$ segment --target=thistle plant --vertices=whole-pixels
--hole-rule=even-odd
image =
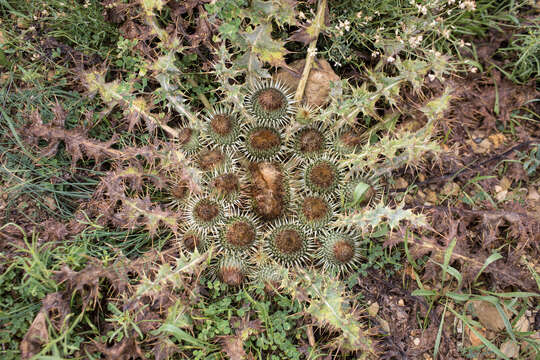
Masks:
[[[184,252],[218,249],[213,268],[213,275],[232,286],[242,285],[248,277],[253,281],[263,274],[250,269],[313,267],[324,273],[345,275],[356,270],[366,255],[361,246],[373,231],[388,223],[390,230],[405,221],[424,225],[422,216],[403,209],[403,204],[391,207],[385,192],[392,172],[405,166],[416,166],[428,152],[436,152],[439,146],[431,139],[434,125],[448,104],[450,91],[421,108],[429,122],[415,133],[390,134],[400,109],[381,118],[375,104],[383,102],[395,107],[403,85],[419,89],[418,79],[411,75],[412,70],[425,75],[434,65],[421,61],[395,62],[397,76],[388,77],[382,63],[365,71],[366,79],[359,87],[344,81],[334,85],[327,105],[316,109],[302,102],[302,93],[309,70],[303,75],[296,92],[270,76],[262,64],[282,65],[285,50],[280,42],[272,39],[269,24],[257,18],[252,28],[241,33],[246,53],[240,56],[223,44],[215,50],[214,76],[223,99],[212,105],[202,93],[198,95],[205,109],[199,113],[193,110],[181,88],[183,74],[174,61],[183,48],[175,37],[159,28],[156,16],[164,2],[155,0],[142,3],[145,21],[159,41],[160,56],[148,59],[146,70],[159,86],[153,93],[154,100],[138,93],[133,84],[116,81],[106,83],[104,70],[85,71],[81,77],[91,95],[98,93],[109,108],[120,105],[129,120],[128,132],[143,122],[149,132],[160,130],[171,139],[160,153],[158,162],[139,165],[139,169],[152,168],[156,178],[165,177],[165,197],[153,198],[152,206],[136,207],[126,215],[128,219],[138,216],[144,221],[130,221],[156,230],[159,225],[170,227],[176,221],[175,233]],[[122,195],[125,184],[114,189],[105,183],[110,199],[119,198],[125,206],[141,202]],[[155,112],[159,102],[180,115],[182,119],[180,126],[168,125],[169,114]],[[378,121],[371,129],[361,131],[360,121],[367,118]],[[314,39],[308,52],[308,65],[315,60]],[[319,11],[315,24],[322,26],[323,13]],[[372,135],[377,135],[378,141],[372,143]]]

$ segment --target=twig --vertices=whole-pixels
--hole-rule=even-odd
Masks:
[[[539,142],[531,140],[523,142],[515,146],[501,154],[496,155],[476,165],[472,162],[468,164],[453,172],[440,176],[428,179],[424,181],[418,182],[412,184],[418,187],[422,187],[430,184],[437,183],[446,182],[452,180],[459,175],[465,173],[472,171],[492,162],[498,160],[505,158],[509,155],[515,151],[521,150],[522,148],[526,148],[533,144]],[[394,189],[388,190],[393,193],[398,193],[407,191],[408,187],[404,188]]]
[[[306,85],[312,65],[314,59],[317,51],[316,46],[319,34],[321,29],[324,25],[324,17],[325,11],[327,4],[327,0],[319,0],[318,10],[316,16],[312,25],[314,28],[313,40],[310,43],[307,52],[306,60],[301,79],[297,88],[294,100],[298,103],[300,103],[303,97]]]

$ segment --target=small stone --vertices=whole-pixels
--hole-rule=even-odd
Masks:
[[[427,190],[426,193],[426,200],[431,203],[433,204],[437,204],[438,200],[437,195],[434,191],[430,190]]]
[[[390,333],[390,329],[389,325],[387,321],[383,319],[378,319],[382,330],[387,333]]]
[[[518,358],[519,356],[519,352],[520,348],[519,345],[514,342],[510,340],[508,340],[502,344],[500,348],[501,352],[510,358]]]
[[[413,342],[415,346],[419,346],[420,344],[420,338],[415,338],[413,341]]]
[[[501,330],[505,328],[504,322],[496,307],[490,303],[485,301],[474,301],[470,303],[473,307],[474,313],[478,318],[481,324],[485,326],[488,329],[496,332]]]
[[[399,299],[398,304],[400,306],[405,306],[404,300],[403,299]]]
[[[522,316],[517,322],[515,326],[515,330],[519,332],[528,332],[530,324],[528,318],[527,320],[526,316]]]
[[[465,331],[468,335],[471,346],[475,347],[483,344],[482,340],[478,337],[476,335],[467,325],[465,329]],[[486,336],[486,330],[483,328],[476,328],[475,330],[481,335],[484,337]]]
[[[378,303],[377,302],[373,302],[368,308],[367,311],[370,316],[375,317],[378,313],[380,307]]]
[[[460,188],[458,184],[454,182],[450,182],[445,184],[442,190],[442,193],[447,196],[455,196],[459,194],[460,190]]]

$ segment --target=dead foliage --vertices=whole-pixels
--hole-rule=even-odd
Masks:
[[[42,302],[42,307],[34,319],[31,325],[23,339],[20,345],[21,353],[21,358],[25,360],[31,358],[36,355],[41,351],[41,347],[49,341],[49,332],[47,323],[50,322],[57,332],[60,332],[68,326],[66,322],[67,317],[70,313],[69,304],[63,293],[58,292],[47,295]]]

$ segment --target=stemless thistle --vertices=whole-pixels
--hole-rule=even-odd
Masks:
[[[296,201],[295,212],[298,217],[300,223],[304,225],[309,231],[316,233],[325,228],[335,215],[335,206],[333,202],[324,196],[312,194],[314,195],[307,195]]]
[[[256,249],[257,244],[257,240],[260,234],[259,220],[248,214],[234,213],[232,216],[227,218],[220,226],[217,245],[218,249],[227,253],[238,254],[236,255],[252,252]]]
[[[356,268],[361,256],[361,252],[359,236],[352,231],[336,230],[326,231],[321,237],[322,243],[316,255],[319,265],[323,267],[324,270],[340,273],[346,273]]]
[[[311,126],[303,127],[294,135],[288,145],[293,156],[297,161],[302,162],[322,156],[328,145],[328,141],[320,126],[315,126]]]
[[[214,266],[215,268],[214,272],[217,277],[224,283],[230,286],[236,287],[242,285],[249,271],[248,265],[244,259],[240,257],[228,254],[226,254],[220,258]]]
[[[383,192],[383,187],[378,178],[372,175],[360,175],[344,182],[341,192],[341,201],[344,208],[348,209],[352,208],[367,207],[374,205],[382,200]]]
[[[208,145],[214,145],[220,148],[230,148],[234,147],[241,132],[241,126],[235,113],[228,107],[216,107],[213,111],[209,112],[206,118],[207,124],[204,132],[202,132],[203,142]]]
[[[280,132],[275,128],[267,126],[255,126],[246,130],[244,137],[244,140],[242,148],[245,156],[251,161],[256,161],[274,159],[278,158],[283,149],[283,141]]]
[[[332,137],[330,144],[331,144],[330,148],[333,153],[340,158],[342,158],[349,154],[355,153],[365,142],[360,132],[354,129],[349,126],[345,126],[337,131]]]
[[[248,198],[248,180],[244,169],[231,163],[221,168],[217,169],[209,176],[205,180],[205,184],[211,196],[215,196],[229,205],[234,206],[241,207],[246,199]]]
[[[187,205],[186,204],[185,219],[186,223],[189,227],[197,230],[204,234],[215,233],[218,228],[219,224],[224,218],[226,214],[226,210],[224,205],[221,201],[207,197],[202,197],[196,196],[191,198]]]
[[[267,254],[273,259],[285,267],[298,266],[305,264],[311,258],[312,242],[305,231],[298,225],[291,222],[285,222],[274,225],[266,239],[264,248]]]
[[[317,194],[330,195],[334,195],[340,184],[342,175],[336,164],[338,164],[336,160],[324,157],[312,160],[307,166],[303,175],[303,183],[307,189]]]
[[[286,124],[293,113],[293,95],[288,88],[278,82],[270,81],[260,81],[250,91],[245,101],[246,106],[252,115],[264,125],[275,126],[282,126]]]
[[[251,283],[257,285],[261,284],[264,286],[264,290],[267,294],[272,295],[277,293],[281,287],[282,279],[283,281],[285,275],[282,268],[278,265],[273,263],[267,263],[260,266],[250,274]]]
[[[183,127],[185,128],[180,129],[179,133],[178,140],[180,147],[185,154],[189,155],[195,153],[200,150],[201,146],[200,135],[199,131],[188,127]]]
[[[209,241],[209,237],[202,232],[194,228],[188,228],[183,231],[180,238],[182,247],[183,250],[192,253],[196,249],[201,253],[205,252],[208,248],[211,241]]]

